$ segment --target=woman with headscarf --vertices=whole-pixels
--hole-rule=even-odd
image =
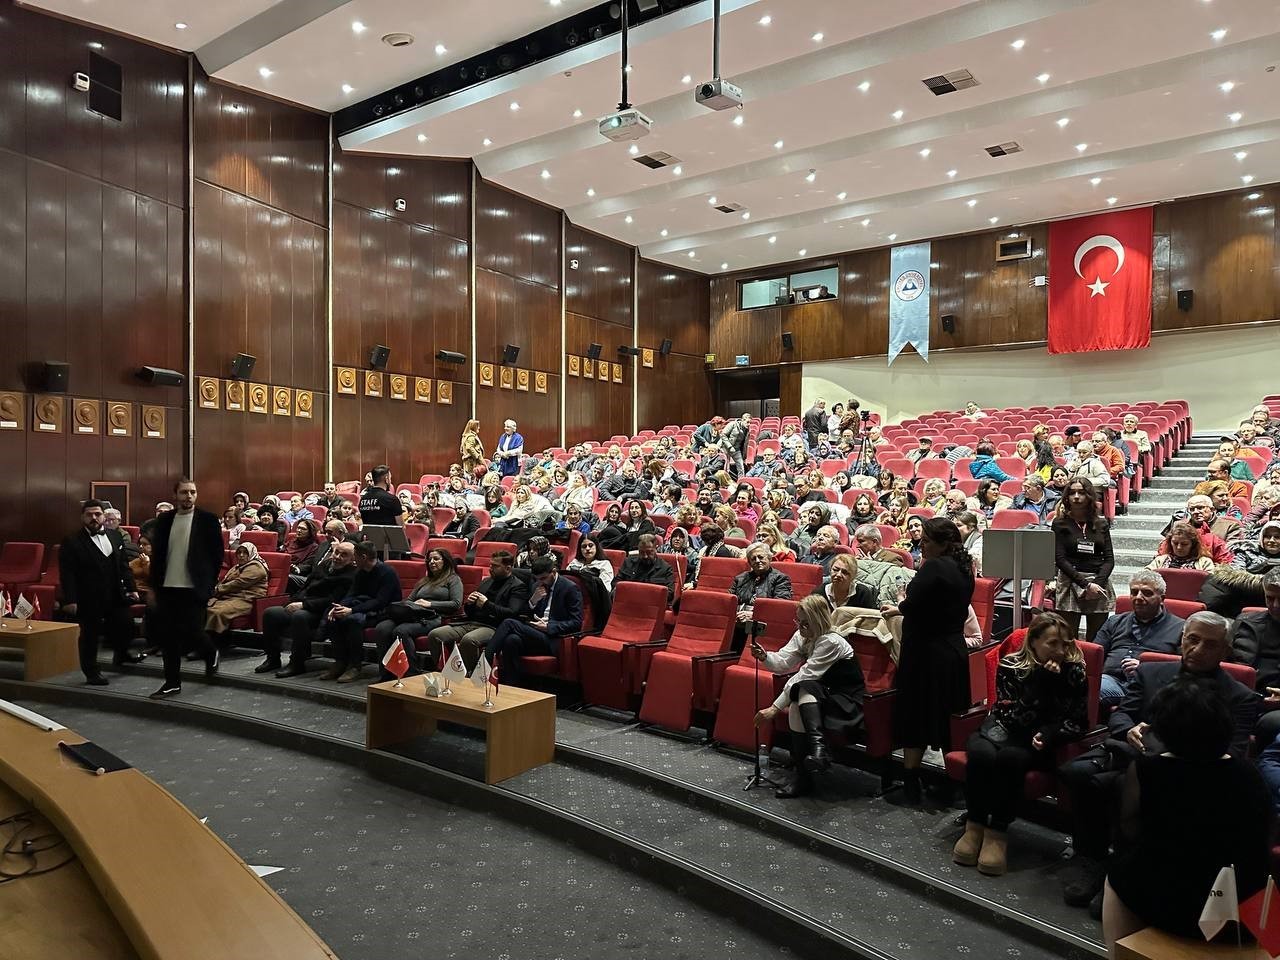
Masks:
[[[320,545],[318,538],[318,524],[313,520],[301,520],[293,527],[293,537],[286,542],[284,551],[290,558],[289,592],[300,588],[310,574]]]
[[[286,525],[278,517],[278,508],[268,503],[264,502],[258,511],[258,526],[260,530],[274,532],[277,537],[276,550],[283,544],[287,531]]]
[[[246,542],[237,547],[235,561],[220,582],[215,585],[214,592],[207,605],[205,630],[216,637],[227,631],[234,620],[251,612],[253,607],[253,601],[266,596],[270,572],[254,544]]]
[[[443,537],[463,540],[470,546],[479,527],[479,521],[471,511],[468,503],[464,497],[455,501],[454,509],[455,513],[454,518],[436,535]]]

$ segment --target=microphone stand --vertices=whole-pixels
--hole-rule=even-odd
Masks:
[[[754,726],[754,717],[760,710],[759,682],[760,674],[760,660],[753,656],[754,670],[753,682],[754,700],[753,729],[757,733],[754,739],[753,762],[753,773],[747,780],[743,788],[744,792],[749,791],[754,788],[766,784],[775,788],[780,788],[781,784],[763,773],[760,762],[760,754],[761,738],[758,727]],[[754,640],[762,624],[757,621],[751,621],[749,643]]]

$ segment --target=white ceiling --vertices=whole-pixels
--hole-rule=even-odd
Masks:
[[[709,273],[953,233],[1007,226],[1114,207],[1235,188],[1280,179],[1280,71],[1267,71],[1280,61],[1280,0],[724,0],[722,72],[746,90],[745,110],[717,113],[695,104],[692,85],[711,76],[710,1],[651,23],[631,38],[631,100],[656,122],[639,151],[665,150],[681,159],[681,172],[646,169],[596,132],[596,118],[613,111],[618,99],[618,38],[582,45],[559,60],[481,84],[411,115],[390,118],[343,138],[343,149],[426,156],[471,156],[490,180],[567,210],[574,223],[639,246],[645,256]],[[170,45],[238,56],[215,76],[323,110],[334,110],[503,43],[592,5],[591,0],[473,0],[411,4],[401,0],[205,0],[41,0],[34,4]],[[920,80],[961,67],[973,71],[980,86],[935,98]],[[414,45],[394,51],[378,39],[391,30],[415,34]],[[982,148],[1010,139],[1025,152],[992,160]],[[715,212],[709,198],[744,205],[751,219]]]

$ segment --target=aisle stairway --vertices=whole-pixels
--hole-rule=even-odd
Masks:
[[[1219,432],[1197,432],[1165,468],[1143,489],[1141,500],[1130,505],[1126,514],[1115,519],[1111,530],[1116,566],[1111,580],[1118,594],[1126,592],[1129,576],[1152,560],[1161,539],[1161,533],[1173,512],[1183,508],[1196,483],[1205,478],[1205,469],[1223,434]]]

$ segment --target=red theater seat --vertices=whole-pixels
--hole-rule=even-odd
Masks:
[[[1167,584],[1166,599],[1197,601],[1203,584],[1208,578],[1210,572],[1191,569],[1162,569],[1158,571]]]
[[[757,703],[762,707],[772,704],[786,680],[786,675],[774,675],[763,669],[758,672],[759,688],[756,693],[757,669],[748,643],[736,662],[727,667],[720,687],[713,736],[714,741],[734,749],[753,752],[759,744],[772,745],[775,732],[773,725],[758,729],[753,724]],[[787,643],[795,632],[795,612],[799,605],[799,601],[763,598],[756,601],[753,607],[753,617],[763,628],[755,638],[766,651],[775,652]]]
[[[683,601],[671,636],[665,647],[654,652],[640,678],[643,688],[640,721],[683,732],[691,725],[694,710],[713,711],[720,681],[724,671],[737,656],[729,651],[736,621],[736,599],[730,594],[693,591]]]
[[[782,561],[777,561],[772,564],[774,569],[787,575],[792,580],[792,596],[798,600],[810,594],[822,584],[824,579],[822,567],[818,564]]]
[[[648,657],[641,657],[642,651],[651,652],[664,644],[661,640],[667,596],[666,589],[660,585],[625,582],[617,585],[610,616],[601,635],[584,638],[578,645],[578,665],[585,703],[609,707],[620,710],[633,710],[641,685],[634,672],[647,666]]]
[[[1165,598],[1164,607],[1171,613],[1184,620],[1194,613],[1202,611],[1206,609],[1205,605],[1197,601],[1180,600]],[[1128,613],[1132,611],[1132,598],[1126,594],[1117,595],[1115,614]]]
[[[467,545],[465,540],[449,538],[433,538],[426,540],[423,551],[414,550],[415,553],[424,553],[430,550],[437,549],[452,555],[457,563],[465,562],[467,550]]]
[[[747,568],[745,559],[730,557],[705,557],[699,562],[696,589],[724,592],[729,590],[735,577],[739,574],[745,572]]]
[[[545,655],[525,656],[521,658],[521,667],[526,674],[531,675],[557,678],[569,683],[576,683],[580,677],[578,644],[584,636],[596,632],[598,628],[596,613],[591,603],[591,594],[586,590],[581,576],[574,573],[560,574],[573,581],[582,593],[583,607],[583,623],[580,633],[561,638],[557,655]],[[464,580],[464,597],[468,588]]]
[[[278,551],[279,541],[278,535],[274,532],[267,530],[254,531],[247,530],[242,532],[240,538],[242,542],[252,543],[262,554]]]
[[[289,602],[287,590],[288,578],[291,567],[289,554],[270,551],[260,553],[261,558],[267,566],[269,575],[266,596],[253,601],[252,611],[232,622],[231,629],[261,632],[263,615],[268,608]]]
[[[506,551],[514,558],[518,552],[515,543],[495,541],[476,542],[473,561],[477,566],[487,567],[491,557],[495,552]]]
[[[26,542],[7,542],[0,550],[0,582],[11,594],[27,585],[38,583],[41,579],[45,548],[42,543]]]

